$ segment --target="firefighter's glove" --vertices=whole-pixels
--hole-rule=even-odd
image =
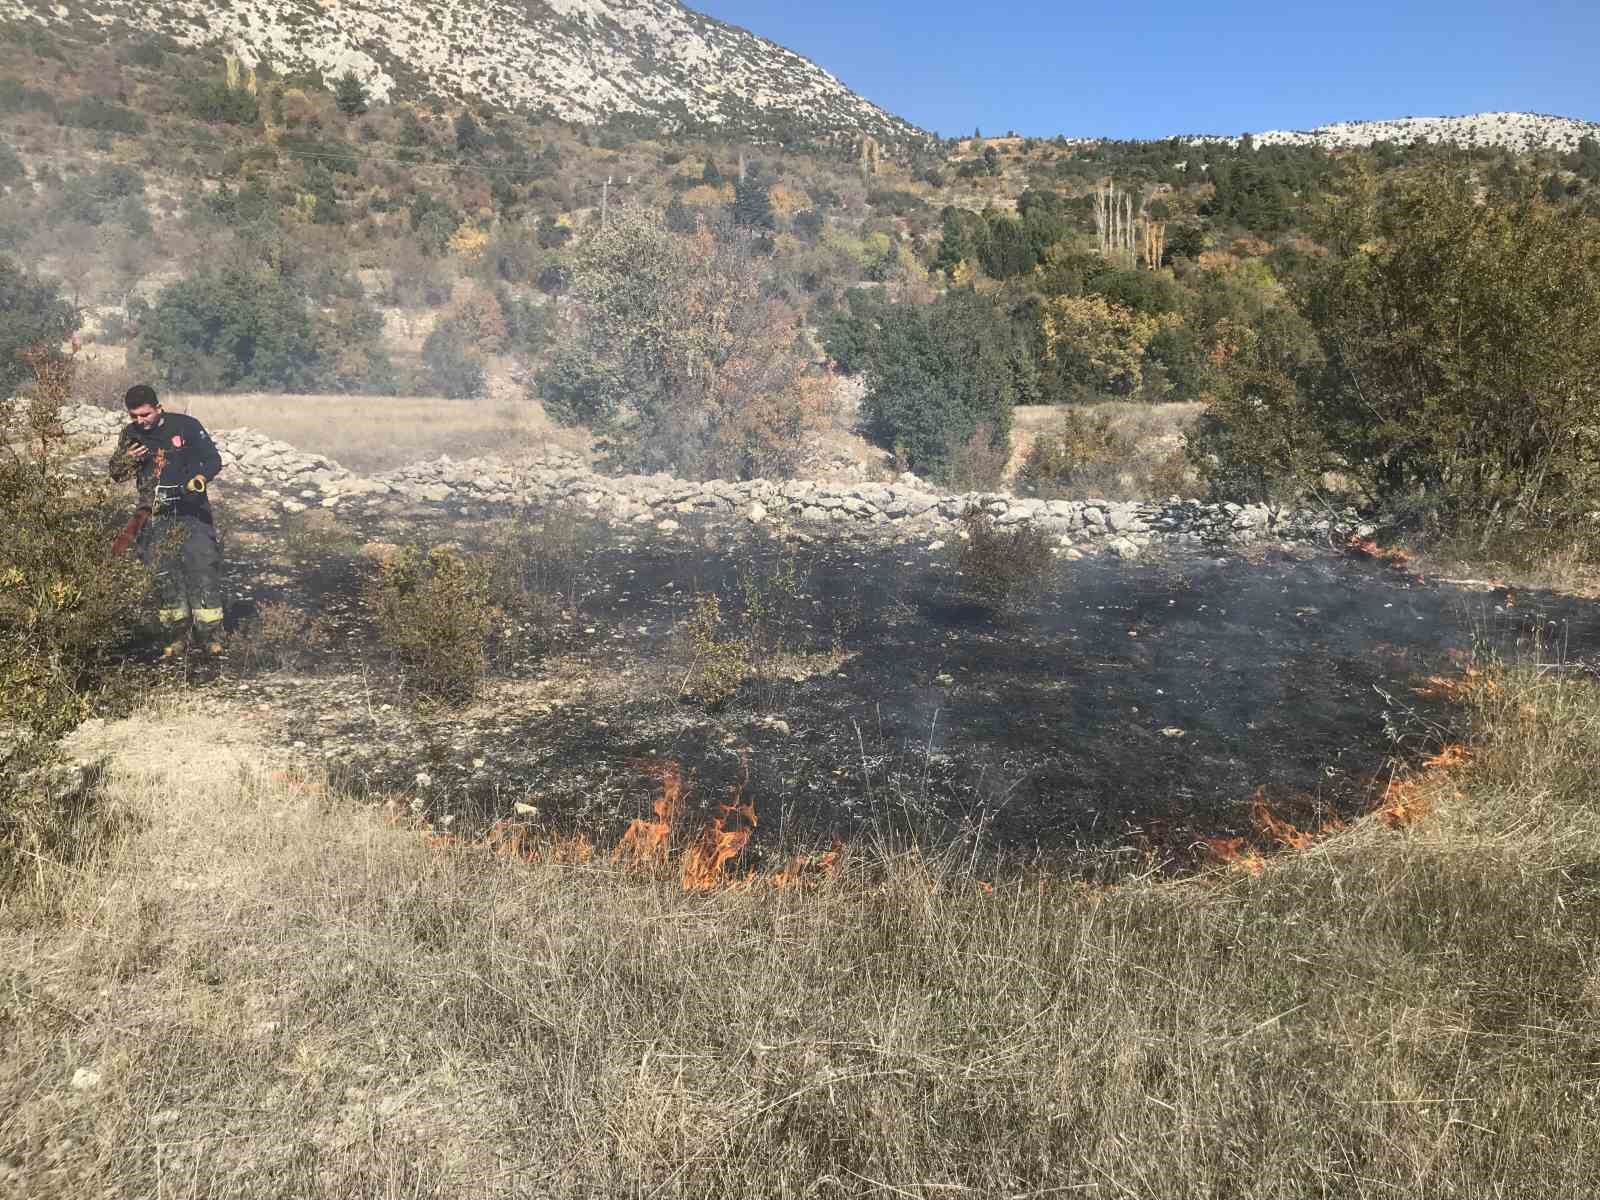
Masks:
[[[185,484],[185,490],[190,493],[200,494],[205,492],[207,487],[207,482],[205,476],[197,474]]]

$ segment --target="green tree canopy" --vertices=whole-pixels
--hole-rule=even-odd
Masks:
[[[1575,531],[1600,503],[1600,218],[1480,193],[1471,175],[1439,167],[1381,186],[1368,173],[1357,174],[1324,222],[1320,237],[1334,251],[1322,266],[1296,279],[1293,298],[1315,334],[1320,353],[1285,352],[1258,335],[1230,365],[1233,387],[1208,413],[1215,473],[1225,476],[1243,456],[1261,480],[1314,486],[1326,471],[1337,471],[1379,504],[1412,511],[1438,531],[1476,530],[1485,543],[1501,531]],[[1296,453],[1283,453],[1243,437],[1270,410],[1278,427],[1296,430]],[[1231,452],[1214,451],[1231,436]]]
[[[1037,401],[1038,376],[1028,337],[997,300],[968,289],[956,289],[928,306],[898,305],[879,310],[866,372],[869,386],[861,409],[871,436],[886,448],[901,448],[914,468],[940,477],[948,467],[953,451],[969,442],[981,423],[987,425],[997,446],[1008,440],[1015,405]]]
[[[8,399],[32,372],[20,355],[38,346],[54,353],[81,326],[81,316],[73,306],[61,298],[57,281],[41,279],[0,255],[0,400]]]
[[[336,81],[335,92],[335,100],[342,113],[352,117],[361,115],[368,111],[370,99],[366,86],[353,70],[348,70]]]
[[[673,233],[655,211],[619,204],[607,225],[591,232],[576,248],[571,290],[582,320],[536,385],[548,410],[559,420],[586,424],[604,435],[612,462],[633,469],[670,469],[680,474],[747,477],[790,473],[808,447],[824,402],[813,381],[803,378],[804,362],[792,313],[766,292],[750,234],[735,227],[683,236]]]
[[[379,344],[382,323],[368,306],[350,300],[325,313],[314,309],[301,286],[270,271],[226,267],[168,285],[140,325],[139,346],[155,362],[163,382],[182,390],[254,389],[296,392],[369,386],[388,375],[388,364]]]

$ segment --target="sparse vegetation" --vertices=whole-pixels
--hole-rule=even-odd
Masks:
[[[732,700],[754,671],[749,638],[728,629],[719,596],[712,592],[694,597],[692,610],[680,631],[688,664],[679,688],[679,696],[692,696],[710,710],[719,710]]]
[[[997,609],[1022,601],[1045,585],[1053,560],[1053,552],[1048,535],[1029,524],[997,525],[992,515],[974,506],[963,513],[959,538],[953,543],[952,558],[960,576],[962,589],[978,603]]]
[[[487,548],[489,598],[498,616],[492,651],[498,660],[516,661],[550,646],[558,621],[577,612],[588,539],[594,535],[570,509],[558,505],[540,514],[502,522],[490,531]]]
[[[919,839],[906,761],[956,780],[949,716],[1030,722],[949,654],[942,628],[905,699],[844,691],[859,562],[818,557],[818,591],[793,557],[766,558],[768,522],[740,523],[737,587],[709,583],[711,554],[638,602],[639,624],[587,622],[602,593],[658,567],[648,524],[605,546],[632,565],[589,580],[592,526],[565,509],[457,529],[469,547],[373,545],[360,613],[267,599],[231,639],[227,672],[317,671],[314,679],[189,682],[105,731],[110,771],[65,788],[16,782],[85,713],[120,711],[115,664],[143,574],[104,551],[122,514],[63,471],[54,405],[73,388],[110,400],[153,364],[165,385],[235,390],[190,398],[210,426],[259,425],[360,469],[545,437],[535,406],[501,400],[508,376],[607,438],[617,466],[753,478],[799,471],[833,400],[811,339],[865,385],[865,427],[900,462],[962,489],[999,486],[1017,418],[1040,430],[1016,477],[1034,495],[1158,496],[1187,490],[1180,431],[1207,404],[1195,451],[1216,496],[1294,498],[1309,489],[1400,506],[1436,532],[1549,533],[1592,556],[1594,307],[1596,146],[1523,158],[1471,150],[1459,190],[1409,178],[1435,151],[1387,146],[1349,155],[1217,145],[979,143],[900,157],[768,127],[759,166],[724,132],[618,123],[592,130],[499,110],[378,102],[352,72],[186,87],[217,72],[174,41],[70,45],[34,33],[0,47],[0,110],[17,119],[28,184],[0,194],[0,285],[0,353],[41,342],[36,386],[0,438],[0,747],[0,1192],[53,1196],[784,1195],[1586,1196],[1600,1183],[1594,1093],[1600,690],[1577,669],[1473,674],[1452,683],[1473,739],[1395,777],[1378,811],[1341,829],[1262,820],[1248,836],[981,860],[991,795],[954,795],[948,846]],[[764,778],[684,849],[715,864],[702,887],[555,829],[610,802],[582,749],[701,745],[712,769],[772,751]],[[990,621],[1061,579],[1046,535],[972,508],[938,572],[911,546],[894,559],[878,666],[903,653],[921,614],[901,579],[927,576],[939,610],[1009,665],[1040,653],[1029,622]],[[424,762],[461,766],[404,790],[362,755],[326,759],[363,791],[285,769],[256,701],[323,690],[318,737],[425,738]],[[252,535],[272,590],[356,567],[363,520],[318,510]],[[1086,657],[1031,684],[1118,714],[1100,757],[1162,746],[1220,759],[1202,727],[1119,707],[1077,678]],[[559,766],[567,809],[479,774],[482,727],[499,722]],[[832,773],[880,830],[845,848],[790,844],[793,810]],[[74,385],[62,351],[79,318],[51,277],[95,310],[94,337],[131,340],[131,366]],[[1130,199],[1138,245],[1099,240],[1092,197],[1110,176]],[[801,715],[799,679],[825,670],[838,730]],[[678,618],[665,669],[608,647],[663,640]],[[431,396],[277,395],[284,388],[373,393],[408,383]],[[115,102],[79,92],[114,71],[129,82]],[[379,678],[337,691],[347,654]],[[574,714],[574,694],[604,691],[618,707]],[[1322,227],[1308,215],[1330,194],[1342,208]],[[1128,644],[1158,652],[1139,615]]]
[[[0,542],[0,896],[33,874],[30,857],[72,842],[80,823],[91,818],[89,800],[54,794],[48,786],[22,783],[25,775],[47,763],[55,741],[93,713],[115,705],[124,676],[115,651],[124,643],[128,626],[136,620],[148,579],[137,562],[112,556],[111,545],[123,515],[104,487],[85,487],[68,473],[69,449],[60,426],[59,408],[71,396],[73,361],[42,350],[24,359],[35,379],[19,404],[0,407],[0,507],[7,515],[7,534]]]
[[[261,604],[255,615],[244,621],[230,642],[230,662],[242,673],[247,675],[261,672],[302,670],[315,664],[334,648],[335,638],[328,618],[280,601],[269,601]]]
[[[1118,470],[1133,457],[1133,447],[1126,436],[1115,429],[1109,413],[1068,408],[1063,414],[1056,428],[1040,435],[1033,442],[1017,474],[1017,485],[1028,494],[1049,498],[1077,494],[1107,495],[1107,489],[1099,485],[1108,473]]]
[[[420,549],[408,546],[382,562],[366,590],[366,602],[376,624],[380,639],[406,669],[411,683],[419,695],[427,701],[458,702],[471,698],[487,668],[487,644],[494,622],[487,568],[477,559],[448,548]]]
[[[56,876],[64,927],[9,934],[11,1052],[0,1069],[9,1159],[25,1192],[148,1188],[170,1171],[244,1195],[364,1196],[473,1190],[502,1162],[527,1160],[557,1190],[712,1197],[799,1194],[817,1178],[857,1176],[907,1192],[930,1178],[988,1196],[1074,1187],[1177,1197],[1390,1194],[1587,1196],[1600,1171],[1585,1099],[1594,1045],[1588,954],[1600,912],[1584,871],[1600,843],[1589,795],[1600,756],[1600,696],[1577,678],[1546,674],[1480,690],[1474,757],[1423,782],[1432,809],[1399,832],[1373,818],[1302,851],[1176,883],[1142,879],[1107,888],[1046,874],[990,883],[935,855],[855,848],[838,876],[799,891],[759,886],[702,894],[624,867],[539,855],[530,863],[465,847],[432,849],[407,829],[375,827],[370,813],[331,803],[314,781],[187,772],[181,789],[166,761],[115,772],[104,802],[160,816],[114,863]],[[218,930],[201,894],[176,890],[195,854],[226,865],[238,922]],[[147,716],[148,735],[205,742],[215,731],[182,711]],[[62,1106],[79,1065],[99,1078],[88,1099]],[[166,1148],[144,1140],[152,1115],[169,1112]],[[285,1075],[310,1082],[295,1106],[278,1102]],[[301,1001],[261,1016],[261,999],[286,989]],[[145,896],[141,904],[105,904],[108,893]],[[529,1053],[553,1037],[564,1054]]]

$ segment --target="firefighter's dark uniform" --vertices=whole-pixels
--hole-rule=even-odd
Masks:
[[[204,491],[189,490],[197,476],[209,483],[223,468],[214,442],[198,420],[183,414],[163,412],[159,423],[148,431],[131,422],[123,431],[109,466],[113,480],[136,479],[140,505],[150,507],[151,517],[140,532],[136,546],[140,558],[157,576],[161,622],[172,631],[191,616],[196,637],[204,643],[220,639],[224,614],[221,555],[209,501]],[[149,450],[143,459],[128,458],[128,451],[139,443]]]

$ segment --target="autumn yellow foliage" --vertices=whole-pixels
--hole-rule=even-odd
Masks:
[[[490,239],[488,233],[480,227],[464,224],[449,238],[449,247],[452,253],[470,262],[475,262],[481,259]]]
[[[681,199],[685,205],[701,207],[712,207],[732,203],[734,197],[732,185],[715,186],[703,184],[683,192]]]
[[[1043,305],[1042,324],[1047,350],[1065,378],[1104,394],[1127,395],[1137,391],[1141,384],[1144,353],[1151,339],[1164,327],[1179,323],[1182,319],[1170,314],[1158,316],[1136,313],[1098,295],[1051,297]]]
[[[769,189],[769,200],[774,213],[780,216],[787,217],[810,206],[811,202],[809,196],[803,191],[781,184],[777,184]]]

